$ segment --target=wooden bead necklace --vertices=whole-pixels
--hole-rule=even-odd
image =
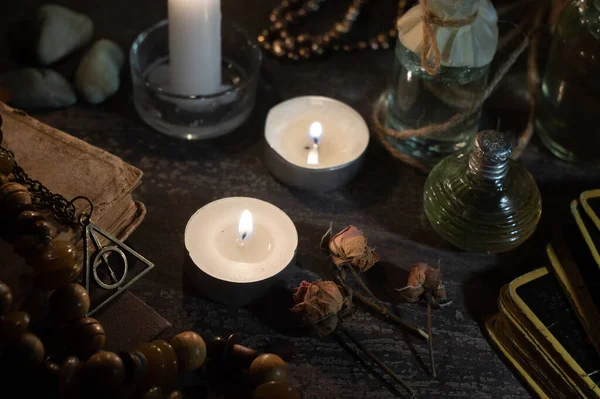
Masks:
[[[40,212],[40,208],[49,209],[56,220],[72,221],[75,217],[74,202],[52,194],[38,182],[22,178],[27,175],[14,160],[14,154],[0,147],[0,215],[3,238],[14,243],[15,250],[35,272],[35,283],[38,289],[51,291],[47,315],[34,321],[28,312],[13,310],[15,299],[9,286],[0,281],[0,372],[6,382],[3,386],[4,392],[18,392],[23,397],[66,398],[183,398],[182,392],[175,390],[180,376],[188,372],[205,373],[215,370],[222,375],[242,371],[255,389],[252,397],[256,399],[301,399],[300,391],[287,383],[288,365],[276,354],[259,354],[253,349],[243,346],[236,335],[232,335],[226,340],[218,336],[206,342],[201,336],[192,331],[181,332],[169,341],[159,340],[141,344],[135,350],[116,353],[103,350],[106,340],[104,329],[98,320],[87,316],[90,309],[90,298],[87,290],[77,283],[83,267],[77,256],[75,247],[71,242],[55,240],[57,228]],[[40,338],[49,335],[51,340],[45,345]],[[31,195],[31,187],[44,195]],[[14,181],[16,179],[29,182],[26,186]],[[0,129],[0,145],[3,133]]]
[[[311,14],[316,13],[324,4],[326,0],[310,0],[302,2],[298,0],[284,0],[273,9],[269,17],[271,24],[268,29],[264,29],[258,37],[258,42],[265,51],[279,58],[285,58],[294,61],[322,56],[332,51],[383,50],[389,49],[397,37],[397,30],[394,26],[387,31],[383,31],[367,40],[359,40],[354,43],[346,40],[346,36],[350,33],[364,6],[369,5],[369,0],[353,0],[341,21],[334,23],[328,31],[322,34],[312,35],[305,33],[295,36],[291,35],[288,30]],[[402,16],[406,5],[406,0],[400,0],[398,6],[397,20]]]

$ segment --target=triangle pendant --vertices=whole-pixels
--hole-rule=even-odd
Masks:
[[[118,239],[89,221],[85,225],[84,237],[85,287],[89,294],[92,302],[88,317],[102,308],[114,299],[154,267],[154,264]],[[140,262],[147,266],[132,277],[128,276],[133,273],[133,268],[130,264],[131,260]],[[92,295],[91,287],[96,291],[105,291],[100,295]],[[101,296],[99,300],[93,301],[95,296]],[[102,244],[108,242],[107,246]],[[110,291],[107,296],[106,291]]]

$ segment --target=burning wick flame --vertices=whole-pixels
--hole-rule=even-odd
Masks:
[[[250,239],[253,233],[254,229],[252,213],[248,210],[244,210],[241,215],[238,226],[238,242],[241,244]]]
[[[317,122],[313,122],[310,127],[309,131],[309,135],[311,143],[315,146],[319,146],[322,137],[323,131],[323,129],[321,123]]]
[[[311,165],[315,165],[319,164],[319,146],[323,133],[323,129],[321,123],[317,122],[313,122],[310,127],[309,132],[309,136],[312,146],[309,150],[307,161],[307,164]]]

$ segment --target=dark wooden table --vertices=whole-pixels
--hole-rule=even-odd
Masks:
[[[460,252],[443,241],[432,229],[423,214],[421,197],[426,176],[392,158],[375,139],[370,143],[364,167],[354,182],[339,191],[321,194],[302,192],[289,188],[274,180],[262,163],[263,127],[268,108],[287,98],[309,94],[329,96],[344,101],[368,118],[373,102],[385,88],[392,73],[393,51],[377,53],[336,54],[326,60],[289,65],[267,57],[264,64],[256,109],[248,124],[229,136],[214,141],[193,143],[171,140],[144,125],[133,110],[128,69],[123,72],[123,86],[117,95],[101,106],[79,104],[69,109],[32,114],[40,119],[117,155],[145,171],[144,181],[135,194],[148,208],[148,217],[131,239],[139,251],[158,265],[131,290],[175,325],[170,334],[188,329],[207,334],[239,333],[245,343],[261,347],[267,339],[291,342],[297,351],[290,365],[290,382],[302,388],[306,398],[391,398],[397,395],[381,383],[379,378],[332,339],[321,340],[304,332],[289,312],[292,289],[304,279],[313,280],[326,275],[327,259],[319,248],[319,240],[331,221],[339,229],[351,223],[364,229],[382,261],[366,275],[369,283],[381,296],[391,297],[394,288],[405,285],[408,268],[418,260],[441,265],[448,293],[455,303],[433,316],[438,376],[431,379],[423,365],[428,363],[426,344],[411,338],[362,308],[347,325],[367,346],[417,389],[421,397],[500,398],[528,397],[528,393],[491,347],[482,329],[482,321],[494,311],[499,287],[527,270],[544,265],[544,246],[551,234],[551,227],[580,191],[600,186],[600,170],[588,170],[563,163],[551,157],[535,138],[520,160],[535,175],[543,195],[544,216],[535,236],[515,252],[495,256]],[[284,210],[296,224],[300,236],[298,263],[291,278],[256,304],[244,309],[230,309],[204,299],[186,284],[181,268],[184,261],[183,231],[188,218],[205,203],[228,196],[249,196],[269,201]],[[166,0],[115,0],[93,1],[62,0],[56,2],[86,13],[95,21],[95,38],[110,38],[127,50],[138,32],[166,16]],[[5,1],[0,20],[3,41],[0,45],[0,72],[24,63],[8,49],[18,36],[8,34],[18,22],[31,15],[42,2],[38,0]],[[267,23],[267,14],[278,0],[223,0],[224,17],[256,33]],[[425,327],[425,307],[400,305],[397,310],[408,320]],[[377,25],[390,24],[392,14],[382,9],[371,14],[370,20]],[[71,77],[79,58],[75,56],[56,67],[63,75]],[[512,100],[501,96],[494,103],[512,105]],[[501,121],[508,129],[511,116]]]

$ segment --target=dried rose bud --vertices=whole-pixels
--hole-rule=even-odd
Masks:
[[[339,318],[338,315],[342,310],[345,300],[337,285],[331,281],[320,281],[313,283],[303,281],[294,293],[294,299],[295,305],[291,310],[307,322],[311,323],[320,335],[330,335],[337,327]]]
[[[378,262],[379,258],[375,252],[367,244],[367,238],[361,230],[354,226],[349,226],[332,237],[332,226],[323,238],[322,247],[329,252],[334,264],[339,268],[344,265],[350,265],[357,268],[359,271],[364,272],[370,269],[374,264]]]
[[[446,304],[448,301],[446,296],[446,292],[441,279],[441,272],[439,268],[435,268],[423,262],[420,262],[413,265],[410,270],[406,288],[396,289],[400,294],[401,298],[405,301],[414,303],[420,301],[423,294],[427,292],[430,293],[434,300],[440,305]]]

